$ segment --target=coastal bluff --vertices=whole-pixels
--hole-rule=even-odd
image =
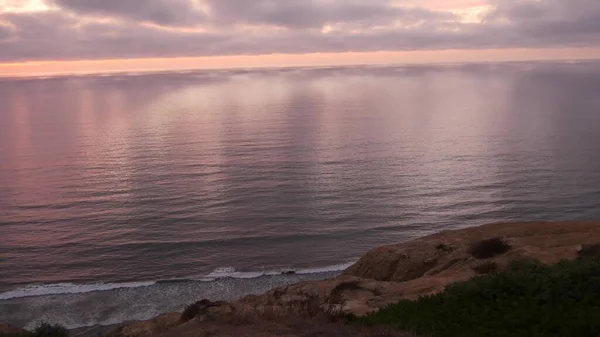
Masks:
[[[441,232],[407,242],[379,247],[370,251],[338,277],[328,280],[305,282],[272,290],[265,294],[249,296],[233,302],[220,302],[200,301],[190,306],[183,315],[179,313],[169,313],[149,321],[127,324],[111,334],[115,337],[235,335],[241,324],[248,336],[295,335],[287,321],[301,317],[308,319],[321,313],[334,313],[365,315],[403,299],[414,299],[420,296],[441,292],[448,284],[463,281],[475,276],[482,265],[493,265],[502,270],[510,261],[521,259],[535,259],[547,264],[552,264],[564,259],[572,261],[583,247],[600,243],[600,222],[534,222],[494,224]],[[507,251],[488,258],[473,257],[472,246],[488,239],[499,239],[510,247]]]
[[[305,282],[274,289],[262,295],[252,295],[233,302],[215,302],[191,298],[190,302],[199,301],[189,306],[184,313],[168,313],[148,321],[127,323],[108,335],[114,337],[185,336],[308,336],[297,332],[308,327],[322,329],[332,322],[321,318],[341,314],[366,315],[403,299],[412,299],[443,291],[448,284],[467,280],[490,269],[501,270],[514,260],[534,259],[546,264],[553,264],[562,260],[574,260],[581,250],[600,243],[600,222],[534,222],[494,224],[441,232],[406,242],[379,247],[370,251],[338,277],[327,280]],[[375,336],[359,332],[343,333],[338,330],[338,334],[316,333],[309,336]],[[410,336],[394,332],[385,332],[376,336]],[[338,325],[336,329],[347,329]]]

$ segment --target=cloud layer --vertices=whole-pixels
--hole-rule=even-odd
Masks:
[[[464,0],[458,8],[451,8],[458,1],[442,0],[253,0],[154,0],[134,1],[112,0],[30,0],[38,2],[19,8],[5,0],[0,0],[0,62],[39,60],[223,55],[240,54],[326,52],[392,50],[455,49],[566,47],[580,46],[595,47],[600,46],[600,0]]]

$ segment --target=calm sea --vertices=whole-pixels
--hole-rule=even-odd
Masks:
[[[44,318],[72,327],[145,318],[164,311],[174,310],[201,297],[229,299],[300,280],[333,276],[373,246],[403,241],[437,231],[504,221],[600,220],[600,62],[578,63],[533,63],[235,71],[205,71],[181,73],[15,79],[0,79],[0,320],[28,326]],[[280,274],[293,269],[297,274]]]

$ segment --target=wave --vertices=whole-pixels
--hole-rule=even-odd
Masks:
[[[295,272],[298,274],[313,274],[317,273],[336,272],[340,272],[345,270],[357,262],[357,260],[353,260],[355,261],[352,261],[336,265],[326,267],[314,268],[301,269]]]
[[[111,283],[82,284],[66,283],[51,284],[31,285],[6,292],[0,294],[0,300],[4,300],[17,298],[50,295],[70,294],[85,293],[99,291],[105,291],[124,288],[134,288],[151,286],[157,282],[151,281],[146,282]]]
[[[355,261],[345,263],[322,267],[299,269],[283,269],[267,271],[238,271],[233,267],[221,267],[217,268],[206,276],[199,277],[177,278],[149,281],[131,282],[107,283],[82,284],[68,283],[30,285],[5,292],[0,294],[0,300],[5,300],[28,297],[74,294],[107,291],[119,289],[148,287],[153,285],[167,283],[192,282],[214,282],[220,279],[225,279],[229,278],[238,279],[253,279],[261,277],[270,277],[294,275],[319,274],[340,272],[352,265]]]
[[[297,274],[301,275],[310,274],[316,274],[342,271],[346,269],[357,261],[350,262],[334,265],[323,267],[299,269],[284,269],[262,272],[257,272],[253,271],[249,272],[244,272],[238,271],[233,267],[219,267],[206,276],[198,279],[204,281],[213,281],[219,279],[226,278],[247,279],[251,279],[266,276],[289,275]]]

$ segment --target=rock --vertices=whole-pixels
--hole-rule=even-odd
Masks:
[[[320,336],[337,337],[415,337],[413,335],[381,327],[369,328],[322,319],[305,319],[299,318],[272,320],[268,320],[257,318],[251,321],[223,323],[217,322],[201,322],[193,320],[165,332],[152,337],[249,337],[315,337]]]
[[[6,324],[0,324],[0,335],[5,334],[26,334],[29,332],[28,331],[21,328],[19,328]]]
[[[355,264],[345,271],[344,275],[363,277],[383,281],[403,282],[419,279],[435,277],[448,278],[448,281],[455,281],[473,276],[472,268],[476,260],[468,253],[469,247],[478,241],[495,237],[504,238],[512,247],[511,251],[491,259],[501,266],[505,266],[511,260],[526,258],[537,259],[545,263],[555,263],[562,259],[572,259],[576,257],[578,247],[600,242],[600,222],[570,222],[568,223],[527,223],[495,224],[455,231],[447,231],[414,240],[409,242],[376,248],[368,253]]]
[[[99,325],[91,326],[87,327],[83,327],[69,330],[69,337],[96,337],[109,335],[114,331],[124,324],[116,324],[114,325],[105,325],[107,326]]]
[[[369,313],[402,299],[412,299],[442,291],[448,284],[466,280],[476,275],[474,268],[481,265],[481,260],[470,255],[469,251],[473,244],[486,239],[501,238],[511,246],[510,250],[485,261],[496,264],[500,270],[513,260],[527,258],[537,259],[544,263],[555,263],[563,259],[574,259],[577,255],[577,247],[583,244],[587,246],[600,242],[600,222],[572,222],[568,223],[531,223],[497,224],[440,233],[425,237],[409,242],[377,248],[367,254],[341,276],[330,280],[305,282],[273,290],[261,296],[251,296],[231,304],[237,308],[242,304],[247,308],[284,315],[310,315],[317,311],[361,315]]]
[[[580,258],[596,259],[600,259],[600,244],[585,244],[578,247],[577,253],[577,257]]]
[[[223,314],[233,311],[230,307],[232,306],[226,302],[213,302],[209,300],[204,299],[193,304],[187,307],[180,317],[181,322],[186,322],[193,319],[204,319],[208,316]]]
[[[179,324],[181,315],[180,313],[168,313],[159,316],[151,320],[147,321],[133,322],[135,323],[128,324],[118,329],[109,335],[111,337],[142,337],[154,335],[164,331]]]
[[[563,259],[574,259],[583,251],[588,251],[596,255],[600,238],[600,222],[567,222],[563,223],[525,223],[497,224],[440,233],[417,239],[409,242],[381,247],[372,250],[337,278],[326,280],[306,282],[275,289],[263,295],[252,295],[231,303],[203,301],[198,302],[188,308],[182,317],[178,314],[168,314],[147,322],[138,322],[123,329],[118,337],[161,336],[208,336],[224,327],[252,325],[256,329],[267,331],[270,326],[279,329],[280,325],[295,319],[329,319],[341,314],[365,315],[402,299],[414,299],[420,296],[441,292],[450,283],[464,281],[476,275],[474,270],[484,262],[497,265],[499,271],[511,261],[524,258],[535,259],[547,264],[555,263]],[[511,249],[498,251],[493,254],[474,257],[471,247],[489,238],[498,238],[509,245]],[[231,333],[221,335],[236,335],[240,333]],[[284,336],[274,332],[273,335]]]

